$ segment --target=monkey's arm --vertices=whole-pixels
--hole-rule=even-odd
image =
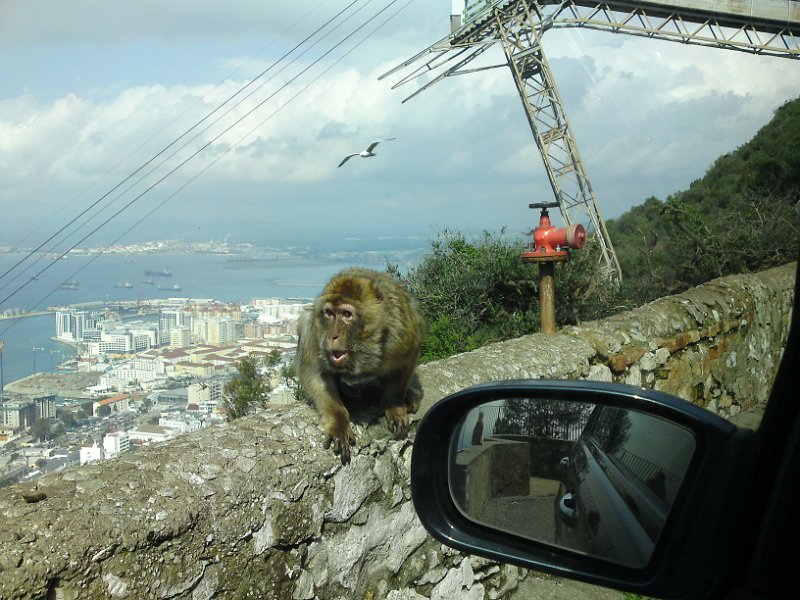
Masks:
[[[421,390],[417,388],[419,381],[413,382],[417,385],[411,385],[415,372],[416,360],[404,367],[381,378],[381,385],[382,389],[381,402],[384,411],[387,427],[392,434],[397,438],[407,435],[410,425],[410,418],[409,414],[417,411],[421,398]]]
[[[335,377],[326,370],[319,356],[318,345],[309,319],[301,318],[297,357],[297,367],[299,382],[306,392],[314,401],[321,418],[321,426],[326,436],[325,449],[333,445],[334,452],[340,455],[343,464],[350,463],[350,447],[356,443],[350,424],[349,414],[342,402]]]
[[[333,443],[333,451],[339,455],[343,464],[349,463],[351,456],[351,446],[355,444],[355,437],[351,428],[349,414],[341,401],[336,382],[332,376],[320,374],[316,377],[310,377],[303,385],[315,402],[321,421],[321,426],[326,436],[325,448],[329,448]]]

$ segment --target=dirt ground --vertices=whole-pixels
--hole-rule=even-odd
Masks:
[[[91,398],[90,394],[82,390],[86,387],[96,385],[100,378],[100,373],[77,373],[73,372],[65,373],[39,373],[4,385],[6,394],[19,394],[31,396],[47,394],[55,394],[63,397],[76,398]]]
[[[511,596],[512,600],[624,600],[625,596],[620,591],[587,584],[576,581],[559,578],[537,573],[531,572],[525,580],[520,582],[519,587]]]
[[[497,521],[496,525],[530,538],[551,543],[554,539],[554,521],[553,504],[558,490],[559,482],[554,480],[535,478],[530,478],[530,497],[509,497],[495,500],[494,514]],[[512,600],[623,600],[624,596],[621,592],[614,590],[535,572],[530,572],[527,578],[520,582],[518,589],[511,596]]]

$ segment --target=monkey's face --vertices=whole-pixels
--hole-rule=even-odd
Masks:
[[[356,359],[354,355],[358,330],[360,326],[360,315],[355,306],[349,303],[336,303],[326,302],[322,308],[320,320],[324,333],[321,340],[322,351],[326,361],[333,371],[351,371],[355,369]]]

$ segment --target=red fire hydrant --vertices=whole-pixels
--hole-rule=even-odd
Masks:
[[[521,255],[523,262],[539,264],[539,285],[541,332],[546,333],[556,333],[555,317],[554,266],[556,262],[561,262],[567,259],[569,249],[579,249],[583,246],[586,236],[584,227],[579,224],[558,228],[552,226],[547,209],[558,207],[558,203],[531,203],[528,208],[541,208],[539,226],[533,231],[533,241]]]

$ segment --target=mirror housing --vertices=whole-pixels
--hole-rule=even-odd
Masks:
[[[413,449],[411,479],[413,501],[422,524],[439,541],[458,550],[526,568],[644,595],[666,597],[701,597],[712,588],[717,579],[715,575],[733,558],[734,544],[725,542],[730,534],[730,522],[740,504],[742,481],[748,480],[746,455],[754,432],[740,429],[708,411],[669,394],[625,385],[585,381],[518,380],[478,385],[455,393],[439,401],[423,417],[419,424]],[[694,455],[683,480],[680,493],[646,564],[635,567],[611,562],[563,547],[537,541],[470,518],[460,508],[449,483],[454,436],[460,435],[464,418],[472,410],[486,403],[510,399],[537,399],[560,400],[631,410],[676,424],[691,433],[695,441]]]

